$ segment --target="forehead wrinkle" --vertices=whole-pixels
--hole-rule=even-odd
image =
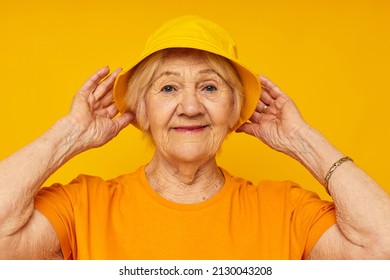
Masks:
[[[204,69],[199,71],[196,75],[209,74],[215,74],[219,76],[220,78],[221,76],[216,71],[210,68],[206,69]]]
[[[153,79],[152,83],[164,76],[177,76],[177,77],[181,75],[179,72],[171,71],[163,71],[162,73],[155,78]]]
[[[213,74],[214,74],[218,76],[221,80],[227,84],[227,82],[223,76],[218,73],[218,72],[211,68],[207,68],[209,69],[200,70],[196,75],[196,76],[200,76],[210,74],[208,75]]]
[[[210,68],[202,70],[200,70],[196,75],[198,76],[199,74],[199,76],[207,74],[214,74],[218,76],[223,82],[225,84],[231,88],[225,78],[216,71],[214,69]]]
[[[205,69],[199,70],[195,75],[195,77],[212,74],[216,75],[226,83],[227,83],[226,81],[218,72],[211,68],[207,68]],[[182,76],[182,73],[170,70],[165,70],[167,71],[163,71],[162,73],[152,80],[152,84],[158,80],[163,77],[167,77],[172,76],[178,77]]]

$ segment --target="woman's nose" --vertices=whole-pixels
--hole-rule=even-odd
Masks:
[[[202,102],[201,97],[197,92],[195,89],[187,89],[181,93],[179,100],[179,103],[177,107],[177,111],[178,115],[185,115],[191,117],[201,114],[205,114],[205,108]]]

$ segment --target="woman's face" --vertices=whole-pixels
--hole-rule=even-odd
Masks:
[[[232,91],[223,79],[206,62],[198,52],[188,50],[176,52],[166,58],[154,76],[151,87],[145,98],[147,120],[146,127],[150,132],[156,146],[156,152],[169,160],[178,160],[187,162],[206,161],[215,155],[231,127],[238,121],[232,117],[233,104],[234,100]]]

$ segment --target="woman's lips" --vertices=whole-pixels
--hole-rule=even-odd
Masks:
[[[183,126],[173,127],[174,130],[178,132],[188,132],[192,133],[201,132],[207,127],[209,126],[207,125],[192,125],[190,126]]]

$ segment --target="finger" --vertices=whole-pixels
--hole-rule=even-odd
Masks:
[[[263,104],[270,106],[272,106],[275,100],[270,94],[267,89],[263,89],[262,94],[260,99]]]
[[[249,123],[245,123],[243,124],[238,128],[234,131],[238,133],[242,132],[246,132],[247,131],[247,127]]]
[[[110,105],[114,102],[112,91],[112,88],[107,94],[102,97],[99,101],[94,103],[94,107],[93,105],[94,110],[99,110],[100,108],[104,108],[109,106]]]
[[[106,107],[96,111],[96,115],[98,115],[98,116],[111,119],[115,117],[119,112],[115,103],[113,101],[111,104]]]
[[[94,73],[91,77],[87,79],[82,86],[79,91],[79,94],[84,95],[82,96],[88,97],[88,95],[96,89],[99,84],[100,81],[105,77],[106,77],[109,72],[109,68],[107,66],[105,67],[100,69]]]
[[[264,76],[259,75],[261,76],[259,76],[260,81],[264,88],[272,97],[276,99],[277,98],[284,94],[284,92],[275,84],[269,79]]]
[[[245,133],[250,135],[255,136],[255,131],[254,133],[255,129],[254,124],[249,123],[245,123],[242,125],[237,129],[236,130],[237,133]]]
[[[99,84],[93,93],[95,100],[99,100],[106,96],[108,94],[109,94],[111,89],[113,88],[114,82],[117,76],[122,70],[123,69],[119,68],[103,79]]]
[[[120,131],[127,126],[135,119],[135,115],[131,113],[124,113],[118,116],[113,120],[116,124],[118,132]]]
[[[261,116],[262,118],[262,113],[255,111],[249,119],[249,121],[251,121],[253,123],[259,123]]]
[[[255,112],[261,113],[259,114],[265,113],[265,112],[269,106],[269,105],[266,104],[261,101],[259,101],[256,108]]]

